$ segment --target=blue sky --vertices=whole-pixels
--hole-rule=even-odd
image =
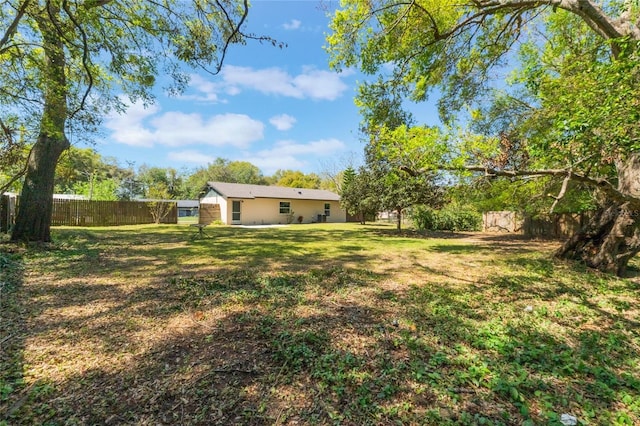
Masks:
[[[282,49],[250,41],[244,46],[237,45],[230,49],[222,72],[217,76],[194,72],[188,89],[181,97],[168,97],[159,92],[156,104],[146,109],[139,105],[131,105],[126,114],[109,116],[104,122],[104,137],[95,147],[104,156],[116,157],[123,166],[132,160],[137,168],[143,164],[182,170],[204,166],[218,157],[230,160],[248,161],[259,167],[265,175],[271,175],[278,169],[291,169],[317,173],[331,165],[341,165],[346,159],[361,156],[363,147],[358,135],[359,114],[353,102],[358,81],[364,77],[351,69],[339,74],[329,69],[329,58],[323,49],[330,19],[328,15],[337,5],[337,1],[254,1],[249,16],[248,32],[267,35],[288,45]],[[435,124],[435,117],[421,116],[418,121]]]

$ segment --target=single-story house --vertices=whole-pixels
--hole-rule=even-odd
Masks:
[[[340,195],[327,190],[308,189],[272,186],[217,182],[208,182],[200,200],[200,222],[207,224],[217,219],[226,224],[253,225],[299,223],[330,222],[335,223],[346,222],[346,211],[340,207]]]

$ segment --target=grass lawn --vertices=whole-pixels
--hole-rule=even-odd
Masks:
[[[314,425],[414,425],[521,425],[560,424],[562,414],[575,415],[580,425],[640,424],[640,277],[618,279],[551,259],[556,242],[477,234],[396,235],[392,225],[320,224],[260,229],[207,227],[207,239],[193,239],[195,228],[185,225],[54,229],[54,245],[27,248],[3,243],[0,251],[0,425],[134,424],[139,425]]]
[[[178,224],[182,225],[187,224],[197,224],[198,222],[199,217],[197,216],[185,216],[183,217],[178,217]]]

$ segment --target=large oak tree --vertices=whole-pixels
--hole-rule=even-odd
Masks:
[[[131,102],[153,103],[152,89],[158,79],[168,92],[178,93],[189,81],[182,67],[201,68],[215,74],[219,71],[229,46],[256,37],[243,33],[249,9],[247,0],[4,0],[0,9],[0,118],[5,139],[11,139],[22,127],[33,130],[35,140],[28,161],[12,240],[49,241],[55,168],[61,154],[70,147],[69,130],[81,135],[96,129],[101,115],[110,109],[124,110],[126,103],[121,94],[126,94]],[[4,123],[16,123],[12,129]]]
[[[421,129],[390,129],[384,138],[386,155],[394,156],[398,166],[414,174],[433,168],[463,169],[491,176],[541,176],[558,180],[562,183],[555,197],[559,201],[576,183],[593,187],[600,208],[584,229],[569,239],[557,253],[559,257],[579,260],[594,268],[619,274],[624,273],[629,259],[640,251],[640,160],[639,118],[640,80],[638,5],[632,1],[551,0],[541,1],[513,0],[464,0],[454,3],[442,0],[343,0],[342,8],[334,15],[328,49],[336,68],[356,66],[366,73],[381,75],[381,80],[364,86],[360,93],[370,93],[369,87],[384,84],[387,90],[386,98],[423,101],[435,93],[440,95],[438,102],[441,118],[451,125],[460,111],[472,110],[470,121],[485,123],[484,132],[462,138],[436,141],[421,135]],[[361,96],[361,107],[375,118],[376,102]],[[509,77],[514,89],[506,88],[505,75],[509,66],[518,70]],[[506,154],[526,161],[499,161]]]

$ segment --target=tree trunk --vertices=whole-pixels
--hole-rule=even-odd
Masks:
[[[397,231],[400,232],[401,232],[402,220],[402,210],[401,208],[397,208],[396,210],[397,214]]]
[[[45,134],[40,134],[30,158],[27,172],[18,205],[16,220],[11,239],[15,241],[35,241],[46,242],[50,241],[50,227],[53,203],[53,196],[55,169],[60,154],[68,147],[68,143],[51,137]]]
[[[65,134],[65,125],[67,117],[67,93],[65,69],[66,63],[61,35],[57,32],[60,25],[53,22],[59,14],[54,5],[48,4],[49,9],[36,19],[43,38],[44,64],[44,104],[38,137],[28,161],[28,166],[17,211],[16,222],[11,239],[15,241],[34,241],[47,242],[51,240],[50,227],[52,211],[55,170],[58,160],[63,151],[70,146]]]
[[[596,213],[580,231],[567,240],[556,253],[556,257],[580,261],[592,268],[621,276],[625,273],[629,260],[640,252],[640,212],[634,209],[627,203],[620,203],[612,202]],[[633,154],[626,161],[617,163],[618,179],[618,189],[625,194],[640,198],[640,154]]]

